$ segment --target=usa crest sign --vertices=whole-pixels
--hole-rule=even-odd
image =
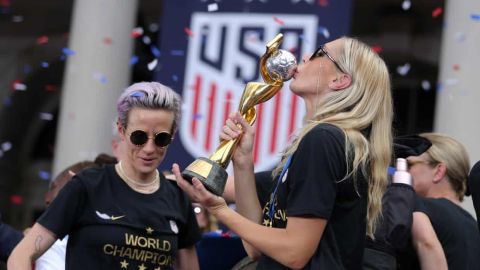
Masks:
[[[317,45],[346,34],[349,19],[350,1],[334,1],[324,6],[318,1],[264,1],[196,1],[165,1],[164,7],[165,15],[162,26],[160,66],[156,78],[180,93],[183,99],[182,116],[175,142],[169,149],[168,158],[162,164],[167,168],[174,162],[180,163],[182,168],[189,164],[195,157],[209,157],[219,144],[219,133],[229,114],[237,109],[238,103],[246,84],[251,81],[263,82],[259,70],[259,59],[264,52],[266,43],[278,33],[284,33],[282,48],[291,51],[300,62],[302,55],[314,51]],[[268,170],[275,166],[279,159],[281,152],[291,139],[293,132],[302,125],[305,110],[303,101],[290,93],[288,81],[279,93],[269,101],[257,106],[256,134],[253,155],[256,171]],[[205,12],[213,4],[218,8],[215,12]],[[173,34],[173,28],[179,31]]]

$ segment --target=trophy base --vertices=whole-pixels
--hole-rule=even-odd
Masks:
[[[208,190],[214,194],[221,197],[224,191],[228,175],[225,169],[217,163],[207,158],[200,157],[188,166],[182,173],[183,178],[191,182],[192,178],[195,177],[199,179],[206,188]]]

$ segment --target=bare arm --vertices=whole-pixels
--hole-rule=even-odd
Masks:
[[[48,249],[56,240],[56,235],[38,223],[35,223],[34,225],[25,236],[21,242],[17,245],[10,256],[8,260],[8,269],[13,270],[30,270],[32,263]]]
[[[222,222],[236,233],[245,241],[259,251],[271,257],[275,260],[284,265],[291,268],[302,268],[310,259],[314,253],[319,243],[324,231],[327,221],[323,219],[317,218],[288,217],[287,228],[271,228],[260,225],[246,218],[229,208],[223,199],[208,192],[199,180],[195,178],[192,179],[193,186],[181,177],[180,171],[178,165],[174,165],[173,171],[176,176],[178,185],[194,200],[203,204],[206,208]]]
[[[448,269],[446,258],[442,247],[433,228],[428,216],[423,213],[419,212],[414,212],[413,215],[412,234],[412,238],[414,246],[417,252],[422,269],[427,270],[431,269],[433,270],[444,269]]]
[[[177,259],[175,263],[175,269],[182,270],[198,270],[199,268],[198,260],[195,246],[193,244],[192,246],[178,250]]]

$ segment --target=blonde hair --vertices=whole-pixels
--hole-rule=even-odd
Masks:
[[[285,150],[284,157],[278,166],[274,171],[274,175],[278,175],[286,161],[286,157],[293,154],[296,150],[303,136],[320,123],[329,123],[341,129],[345,136],[345,151],[347,167],[347,173],[344,179],[353,176],[355,183],[357,174],[359,170],[367,177],[368,185],[367,234],[372,237],[378,220],[381,213],[382,205],[381,201],[388,182],[387,173],[392,154],[392,124],[393,114],[390,81],[388,70],[383,60],[365,44],[353,38],[343,37],[343,51],[337,60],[342,69],[352,77],[352,84],[341,91],[333,91],[320,101],[314,116],[300,131],[297,139]],[[370,129],[367,139],[361,131]],[[353,168],[348,167],[353,159]]]
[[[436,133],[423,133],[419,135],[429,140],[433,144],[426,152],[431,158],[434,163],[444,163],[446,166],[446,173],[448,180],[460,201],[462,201],[465,193],[467,180],[470,167],[470,162],[468,154],[464,146],[458,141],[447,135]]]

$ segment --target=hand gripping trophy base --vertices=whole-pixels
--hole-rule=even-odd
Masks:
[[[218,196],[222,196],[226,183],[228,175],[225,169],[219,164],[207,158],[201,157],[198,158],[185,169],[182,173],[183,178],[191,182],[193,177],[198,178],[206,188],[208,190],[214,194]]]

